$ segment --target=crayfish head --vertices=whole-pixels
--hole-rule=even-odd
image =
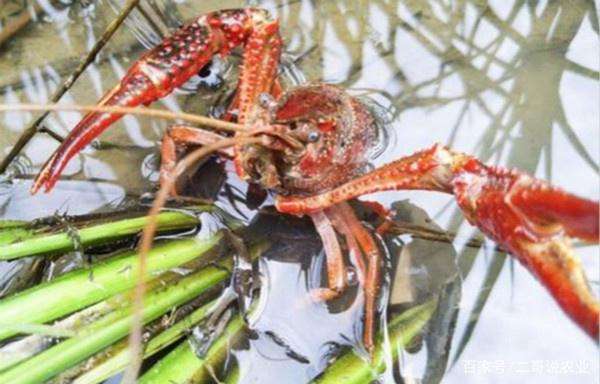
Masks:
[[[325,84],[315,84],[295,88],[283,95],[274,110],[272,123],[287,128],[287,134],[302,143],[301,148],[291,148],[287,150],[270,152],[272,163],[276,167],[279,178],[278,193],[301,194],[312,194],[333,188],[362,173],[367,160],[367,153],[376,140],[377,128],[373,117],[367,108],[359,101],[338,87]]]

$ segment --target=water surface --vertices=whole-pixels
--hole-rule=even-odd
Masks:
[[[248,1],[250,5],[266,7],[279,19],[287,57],[309,82],[329,82],[345,87],[353,94],[370,97],[380,105],[390,138],[384,152],[372,161],[376,166],[439,142],[481,158],[488,163],[516,167],[596,201],[600,196],[598,179],[600,102],[599,74],[600,67],[597,10],[590,1],[377,1],[291,1]],[[402,200],[411,220],[432,219],[439,227],[459,234],[451,247],[402,236],[405,246],[391,256],[404,261],[413,282],[423,278],[448,278],[448,273],[437,274],[430,268],[418,269],[434,256],[460,271],[457,321],[450,339],[449,363],[443,382],[561,383],[567,381],[596,382],[599,372],[597,347],[562,312],[535,279],[516,262],[505,261],[469,341],[455,364],[451,364],[479,296],[491,268],[499,263],[490,243],[475,252],[464,244],[476,231],[462,219],[449,197],[425,192],[392,192],[368,196],[388,206]],[[154,188],[158,143],[168,123],[128,116],[101,137],[104,142],[117,145],[104,150],[89,148],[71,162],[53,194],[29,196],[30,180],[58,143],[44,132],[36,135],[0,184],[0,217],[27,220],[60,212],[75,214],[111,209],[125,200],[134,200]],[[358,336],[354,326],[362,304],[357,300],[340,313],[307,299],[307,284],[323,256],[306,268],[306,260],[320,256],[318,240],[314,248],[268,255],[260,269],[267,278],[268,306],[255,325],[258,331],[277,331],[295,351],[309,359],[309,364],[291,358],[267,336],[252,342],[251,349],[236,354],[248,382],[306,382],[323,368],[330,343],[352,343]],[[119,1],[61,3],[39,0],[41,10],[24,29],[0,47],[0,103],[45,103],[115,16]],[[158,1],[144,2],[143,12],[135,12],[96,59],[60,102],[93,104],[117,81],[138,56],[177,23],[213,9],[244,6],[242,1]],[[235,84],[235,70],[224,64],[214,78],[192,85],[157,103],[156,107],[207,114]],[[0,116],[0,155],[5,155],[35,115],[11,113]],[[400,355],[400,373],[407,382],[433,375],[431,365],[427,369],[427,350],[432,344],[423,345],[418,353]],[[597,293],[599,277],[598,246],[575,245]],[[59,112],[45,119],[44,127],[64,136],[82,116],[75,112]],[[392,303],[411,302],[416,294],[405,276],[394,281]],[[8,1],[0,5],[0,25],[6,25],[24,8],[21,1]],[[228,183],[244,192],[247,187],[234,177],[228,166]],[[306,237],[290,237],[289,241],[307,242]],[[224,207],[229,204],[223,193],[218,197]],[[427,284],[439,289],[446,280]],[[249,218],[257,212],[240,207]],[[393,382],[391,372],[383,380]]]

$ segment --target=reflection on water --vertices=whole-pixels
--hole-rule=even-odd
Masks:
[[[592,1],[414,1],[379,0],[355,1],[283,1],[249,1],[250,5],[264,6],[279,18],[287,53],[308,81],[323,81],[341,84],[354,94],[370,97],[393,117],[388,128],[392,139],[382,155],[373,160],[376,166],[440,141],[492,163],[517,167],[587,197],[599,199],[598,180],[600,99],[598,83],[600,65],[597,11]],[[563,382],[568,375],[584,383],[598,377],[597,348],[566,318],[536,281],[517,264],[508,261],[500,273],[471,337],[455,365],[446,373],[445,382],[480,382],[483,374],[488,381],[520,382],[524,379],[548,382]],[[28,219],[61,211],[80,213],[107,208],[151,190],[156,177],[152,166],[157,143],[166,126],[165,122],[128,117],[102,136],[102,142],[116,144],[98,149],[88,148],[66,168],[67,181],[58,184],[56,193],[31,197],[27,192],[31,176],[58,144],[47,134],[37,134],[8,172],[13,180],[0,179],[0,212],[3,217]],[[28,102],[45,103],[114,17],[120,1],[70,3],[40,1],[36,15],[28,26],[0,48],[0,103]],[[60,102],[93,103],[107,91],[141,52],[181,21],[215,8],[241,7],[240,1],[158,1],[145,1]],[[476,232],[460,218],[447,197],[418,192],[380,194],[370,197],[387,205],[407,198],[443,228],[460,233],[454,244],[456,259],[464,278],[456,327],[450,335],[450,363],[468,326],[471,312],[497,258],[483,249],[476,256],[464,243]],[[278,311],[286,302],[306,298],[306,288],[291,276],[304,274],[299,263],[280,263],[275,256],[262,264],[270,283],[268,312],[257,324],[258,329],[276,328],[299,353],[310,357],[326,355],[327,344],[320,344],[293,329],[287,319],[299,311]],[[307,365],[290,359],[267,341],[238,357],[259,382],[294,371],[289,380],[303,382],[319,371],[322,360]],[[217,90],[203,82],[192,83],[197,92],[181,92],[158,103],[159,107],[208,114],[210,106],[223,104],[224,96],[235,87],[235,68],[222,64],[212,75],[225,80]],[[341,335],[352,339],[351,316],[327,315],[326,307],[307,304],[302,321],[311,322],[315,340],[339,342]],[[35,115],[10,113],[0,117],[0,155],[4,155]],[[432,377],[432,364],[423,361],[425,352],[435,356],[436,346],[428,342],[418,355],[403,354],[400,364],[404,378]],[[44,120],[44,128],[62,136],[79,120],[81,114],[61,111]],[[598,281],[598,247],[577,247],[592,281]],[[21,1],[8,1],[0,5],[0,25],[6,26],[24,9]],[[228,181],[233,191],[245,191],[247,186],[232,177]],[[242,213],[251,217],[255,212],[237,204]],[[417,247],[417,254],[435,253],[426,247]],[[230,203],[220,194],[221,205]]]

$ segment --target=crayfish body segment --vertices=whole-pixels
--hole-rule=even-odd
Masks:
[[[326,249],[329,287],[321,297],[325,299],[337,296],[347,286],[346,271],[337,236],[342,235],[356,257],[355,265],[365,292],[365,320],[363,341],[368,351],[374,347],[375,305],[379,290],[381,254],[373,237],[361,224],[345,201],[370,193],[387,190],[421,189],[452,194],[468,220],[515,257],[545,285],[566,313],[593,337],[598,338],[599,303],[591,293],[583,272],[569,245],[569,236],[598,243],[598,203],[577,197],[524,174],[485,165],[475,158],[438,145],[388,164],[365,174],[366,154],[373,145],[377,134],[374,118],[365,105],[339,88],[324,84],[307,85],[284,92],[276,77],[282,45],[277,23],[264,10],[248,8],[213,12],[198,18],[140,58],[119,84],[100,101],[100,105],[134,106],[147,105],[171,92],[194,75],[217,54],[225,55],[238,46],[244,46],[243,61],[233,107],[239,110],[238,121],[246,130],[235,137],[262,135],[266,139],[219,150],[222,155],[233,159],[238,175],[278,193],[276,205],[279,212],[311,216]],[[33,194],[43,187],[47,192],[52,188],[69,159],[119,118],[121,114],[89,113],[74,129],[42,169],[32,188]],[[184,144],[201,145],[213,144],[226,137],[196,128],[178,126],[170,129],[163,141],[161,175],[169,175],[177,163],[177,146]]]

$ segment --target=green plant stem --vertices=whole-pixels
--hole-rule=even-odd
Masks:
[[[14,242],[21,240],[19,239],[27,238],[33,236],[33,231],[27,229],[28,224],[26,221],[12,220],[0,220],[0,246]]]
[[[121,339],[127,335],[131,326],[132,317],[132,310],[131,305],[113,312],[84,328],[74,337],[66,340],[46,350],[26,361],[0,374],[0,383],[24,384],[43,382]],[[154,320],[174,307],[178,306],[196,297],[208,289],[225,280],[229,274],[228,270],[220,267],[210,266],[198,272],[183,278],[174,284],[170,284],[164,289],[151,292],[147,295],[142,315],[144,323]]]
[[[123,292],[107,299],[78,311],[58,321],[52,323],[52,325],[29,325],[31,324],[17,325],[14,329],[22,333],[26,333],[30,335],[1,347],[0,349],[0,371],[5,370],[31,357],[49,347],[50,343],[47,337],[71,337],[84,327],[96,320],[118,309],[130,305],[130,298],[127,292]],[[169,284],[174,281],[179,280],[180,276],[176,273],[166,273],[157,278],[147,283],[149,291],[156,289]],[[38,332],[35,331],[37,326]]]
[[[43,323],[56,319],[103,300],[115,294],[131,288],[135,285],[138,272],[137,252],[130,251],[125,253],[121,256],[99,264],[89,269],[82,269],[65,274],[47,283],[41,284],[4,300],[0,302],[0,341],[19,333],[10,325],[26,323]],[[155,275],[186,263],[206,253],[220,241],[223,235],[219,233],[205,240],[189,239],[173,241],[156,246],[149,252],[147,260],[147,274],[144,280],[149,280]]]
[[[27,225],[27,221],[15,220],[0,220],[0,231],[7,229],[11,229],[17,227],[23,227]]]
[[[150,340],[146,345],[144,351],[144,358],[151,356],[180,339],[185,333],[199,322],[206,317],[209,309],[214,305],[215,300],[197,309],[189,315],[184,318]],[[73,380],[71,384],[93,384],[100,383],[125,369],[130,360],[129,349],[125,343],[117,352],[87,372]]]
[[[222,334],[208,350],[204,359],[199,358],[194,352],[189,342],[183,342],[174,350],[157,363],[139,379],[138,384],[186,383],[199,383],[210,382],[213,378],[212,372],[218,371],[218,368],[225,360],[229,351],[231,344],[242,336],[244,328],[244,322],[240,316],[236,316],[227,326]]]
[[[0,259],[1,261],[2,253],[1,249],[6,245],[20,241],[34,236],[34,232],[24,227],[16,226],[14,227],[0,228]]]
[[[186,383],[198,383],[211,382],[213,378],[213,374],[224,362],[229,352],[232,343],[242,337],[245,324],[241,316],[236,316],[228,324],[221,335],[209,348],[204,359],[200,359],[193,350],[189,342],[183,342],[176,348],[153,366],[138,380],[138,384]],[[270,245],[266,242],[256,243],[250,251],[252,260],[256,260],[259,256]]]
[[[237,384],[240,378],[240,372],[239,367],[236,363],[236,365],[232,366],[227,373],[227,377],[225,379],[224,384]]]
[[[68,252],[79,246],[84,247],[108,243],[115,240],[137,234],[142,231],[148,220],[146,216],[120,220],[113,222],[94,225],[77,230],[79,245],[67,229],[58,233],[44,234],[33,236],[31,231],[21,227],[17,227],[0,232],[0,260],[10,260],[23,257],[60,252]],[[199,220],[192,215],[179,212],[166,211],[157,216],[159,231],[167,231],[193,227],[199,224]]]
[[[47,332],[43,334],[32,334],[11,343],[5,345],[0,348],[0,372],[22,361],[27,359],[45,349],[50,344],[47,336],[53,336]],[[114,297],[103,301],[79,311],[46,327],[55,328],[59,330],[75,333],[84,326],[95,319],[105,315],[113,310],[117,307],[123,306],[121,294]]]
[[[381,374],[385,371],[385,358],[381,341],[376,346],[371,363],[359,356],[355,352],[350,351],[340,357],[319,376],[313,383],[318,384],[335,384],[339,383],[350,384],[363,384],[370,383],[378,379]],[[392,361],[396,359],[399,353],[413,338],[419,334],[434,313],[438,301],[432,300],[424,304],[412,308],[393,318],[388,325],[388,335],[391,346]],[[381,333],[378,340],[382,340]]]

